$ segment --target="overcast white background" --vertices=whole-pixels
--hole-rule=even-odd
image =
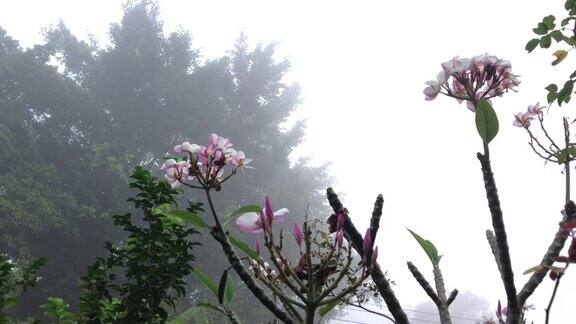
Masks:
[[[508,233],[517,285],[521,287],[527,279],[521,272],[539,262],[557,228],[563,203],[563,177],[559,166],[545,164],[530,151],[524,131],[511,125],[514,113],[537,101],[545,102],[545,86],[552,82],[563,82],[572,71],[576,58],[570,56],[557,67],[550,66],[552,50],[527,54],[523,46],[532,36],[531,30],[542,17],[551,13],[563,14],[563,1],[490,0],[386,1],[163,1],[159,3],[166,33],[181,28],[191,31],[194,47],[199,48],[205,59],[221,55],[230,49],[242,30],[253,44],[279,41],[278,58],[289,58],[292,67],[287,81],[299,83],[303,90],[303,102],[294,118],[307,118],[306,139],[294,156],[311,156],[315,163],[330,162],[336,191],[345,194],[344,200],[358,228],[366,228],[375,196],[381,192],[385,199],[384,214],[378,239],[381,264],[397,284],[396,293],[405,308],[411,308],[428,298],[406,269],[405,261],[411,260],[431,279],[431,263],[405,229],[409,227],[435,243],[443,257],[441,264],[447,288],[473,292],[489,301],[494,308],[498,299],[505,300],[505,294],[484,234],[491,225],[476,153],[482,146],[474,125],[473,114],[450,98],[440,97],[432,102],[425,102],[422,93],[424,82],[435,77],[442,62],[456,55],[465,57],[487,52],[509,60],[522,82],[517,92],[492,100],[501,122],[500,132],[491,145],[491,155]],[[74,34],[84,39],[91,33],[103,44],[107,44],[108,23],[119,21],[122,15],[121,2],[117,0],[81,1],[76,0],[26,1],[0,0],[0,25],[25,48],[42,41],[40,29],[63,19]],[[576,273],[569,273],[563,280],[552,314],[553,323],[574,323],[570,311],[576,297]],[[530,300],[537,308],[527,314],[536,323],[544,323],[544,309],[552,290],[552,282],[547,278]],[[376,324],[379,319],[363,313],[350,313],[345,319]],[[551,123],[560,126],[559,107],[553,106],[549,117]],[[572,102],[564,111],[574,110]]]

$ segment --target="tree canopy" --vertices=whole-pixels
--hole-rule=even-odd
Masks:
[[[240,181],[232,181],[227,190],[217,197],[218,204],[229,206],[262,202],[264,195],[271,195],[278,204],[291,210],[291,217],[302,217],[308,204],[312,216],[325,217],[321,190],[329,185],[330,180],[325,167],[309,167],[304,159],[292,164],[288,156],[303,138],[304,122],[298,122],[288,130],[284,125],[301,100],[298,85],[285,83],[284,78],[290,63],[275,59],[275,44],[261,45],[251,48],[245,36],[241,35],[231,51],[221,57],[201,60],[188,31],[165,32],[157,3],[149,1],[126,3],[122,20],[110,26],[110,45],[105,47],[78,39],[67,28],[63,22],[46,30],[45,42],[26,50],[0,28],[0,169],[0,249],[17,258],[47,257],[49,262],[39,286],[41,292],[28,297],[21,305],[20,313],[42,302],[47,296],[59,295],[72,304],[77,303],[78,281],[93,258],[104,253],[104,241],[122,241],[122,234],[113,229],[111,215],[129,208],[125,201],[129,194],[127,178],[134,166],[141,165],[154,169],[160,165],[169,148],[185,139],[206,139],[212,131],[233,139],[254,161],[255,172],[246,172]],[[216,245],[205,241],[204,247],[197,254],[197,266],[208,272],[220,272],[225,266],[224,260],[214,259]]]

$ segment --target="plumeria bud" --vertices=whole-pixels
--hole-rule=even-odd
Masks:
[[[336,235],[335,242],[336,240],[336,246],[339,250],[341,248],[343,243],[344,233],[343,229],[339,229]]]
[[[337,226],[337,230],[339,230],[343,229],[344,225],[346,221],[347,215],[345,213],[341,212],[339,214],[338,212]]]
[[[272,208],[271,203],[269,196],[266,196],[265,198],[264,211],[264,216],[266,223],[264,224],[268,224],[270,227],[272,223],[274,218],[274,213]]]
[[[503,317],[502,316],[502,309],[500,300],[498,300],[498,302],[496,312],[496,316],[499,318]]]
[[[367,260],[370,255],[370,254],[372,247],[372,243],[371,230],[372,229],[368,228],[365,234],[363,242],[364,260]]]
[[[298,244],[300,248],[304,237],[304,236],[300,227],[297,222],[296,224],[295,222],[293,229],[293,234],[297,244]]]
[[[261,247],[259,239],[256,239],[255,244],[255,249],[257,254],[259,255],[261,250]]]

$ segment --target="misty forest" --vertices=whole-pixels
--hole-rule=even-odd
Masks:
[[[511,120],[499,121],[498,101],[521,87],[520,79],[509,60],[486,53],[467,58],[457,56],[439,64],[439,74],[424,85],[422,102],[442,100],[475,116],[469,126],[479,141],[457,154],[473,155],[485,195],[476,197],[487,207],[483,213],[493,228],[473,230],[487,234],[483,247],[493,255],[491,267],[500,277],[491,284],[502,291],[490,301],[498,306],[474,318],[462,318],[453,309],[463,302],[484,306],[485,300],[471,298],[464,287],[450,287],[441,270],[442,254],[433,242],[438,233],[407,229],[412,241],[400,243],[417,245],[430,264],[407,261],[405,269],[421,289],[410,292],[430,299],[419,311],[436,315],[436,321],[417,320],[396,293],[404,289],[387,270],[389,259],[378,250],[378,234],[386,218],[384,196],[369,197],[365,202],[373,213],[361,216],[346,208],[346,192],[355,188],[340,188],[328,165],[311,164],[307,157],[294,158],[293,151],[305,140],[306,122],[292,116],[304,99],[297,83],[287,80],[291,62],[278,57],[276,43],[253,45],[250,35],[239,31],[237,39],[224,56],[206,58],[193,41],[193,31],[165,29],[157,1],[125,1],[121,20],[109,26],[109,43],[81,39],[62,22],[43,29],[43,41],[26,49],[0,25],[0,323],[365,323],[346,315],[347,309],[359,309],[374,316],[374,323],[555,323],[553,304],[564,275],[571,276],[569,265],[576,262],[576,206],[570,197],[571,172],[576,158],[573,119],[548,114],[570,104],[576,72],[542,89],[548,106],[534,103]],[[554,220],[557,231],[545,234],[550,247],[541,251],[529,251],[536,262],[524,275],[513,270],[507,233],[522,230],[505,226],[507,214],[502,211],[495,179],[505,171],[491,160],[490,144],[504,126],[526,133],[527,149],[562,176],[565,206]],[[576,0],[555,1],[565,16],[546,16],[526,27],[526,52],[553,50],[553,66],[560,65],[576,45]],[[371,157],[344,146],[336,155],[347,155],[360,172],[371,173]],[[554,281],[547,304],[534,309],[530,298],[543,281]],[[334,131],[345,132],[348,125],[333,125]],[[359,218],[369,220],[368,226],[358,225]],[[422,96],[422,86],[411,90]],[[561,125],[561,136],[551,129]]]

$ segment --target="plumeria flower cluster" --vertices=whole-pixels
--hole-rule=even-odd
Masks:
[[[216,134],[210,134],[207,145],[199,145],[186,141],[181,144],[177,145],[173,149],[175,153],[187,155],[183,160],[169,159],[165,161],[161,168],[167,180],[173,188],[179,188],[182,184],[195,187],[191,184],[195,181],[200,184],[200,188],[220,190],[221,184],[235,174],[239,169],[250,168],[248,165],[252,160],[245,157],[245,152],[234,149],[232,144],[229,139],[220,136]],[[226,166],[232,166],[231,174],[225,175]]]
[[[488,54],[483,54],[469,58],[462,58],[456,57],[446,62],[442,63],[442,69],[438,74],[435,80],[426,82],[427,87],[423,91],[426,100],[433,100],[441,93],[450,97],[457,99],[460,103],[466,100],[468,109],[475,112],[475,107],[480,99],[484,99],[488,100],[501,95],[509,90],[514,90],[519,84],[518,76],[512,73],[510,62]]]
[[[543,115],[543,110],[547,106],[541,106],[539,102],[534,105],[529,105],[526,112],[520,112],[516,114],[514,120],[513,125],[518,127],[527,128],[530,126],[532,120],[536,118],[541,118]]]

